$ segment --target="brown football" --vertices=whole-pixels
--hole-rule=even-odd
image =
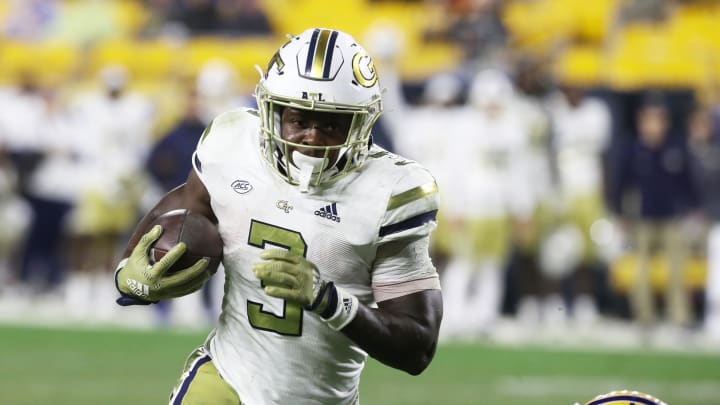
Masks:
[[[171,274],[189,267],[202,258],[208,258],[210,262],[207,269],[211,275],[215,273],[222,259],[223,253],[223,243],[217,228],[209,219],[204,216],[185,209],[179,209],[165,213],[154,220],[147,229],[151,229],[154,225],[161,225],[163,229],[161,236],[151,247],[150,256],[153,262],[157,262],[173,247],[180,242],[185,242],[187,250],[173,265],[166,274]]]

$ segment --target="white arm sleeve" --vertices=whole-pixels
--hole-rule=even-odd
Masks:
[[[429,255],[428,249],[429,245],[429,235],[419,238],[408,238],[385,243],[379,247],[377,253],[373,268],[372,287],[376,303],[425,290],[440,289],[440,285],[438,275]]]

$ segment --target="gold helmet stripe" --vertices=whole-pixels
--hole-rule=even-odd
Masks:
[[[336,41],[338,36],[338,31],[332,31],[327,48],[324,59],[324,68],[322,77],[325,79],[330,79],[330,71],[332,64],[333,55]]]
[[[338,35],[337,31],[325,29],[316,29],[313,33],[310,40],[304,75],[304,76],[315,79],[328,79],[330,74],[330,69],[332,61],[332,57],[336,39]]]
[[[320,33],[317,46],[314,53],[312,70],[310,74],[311,77],[319,79],[322,78],[322,74],[324,66],[325,58],[325,54],[327,50],[327,45],[330,35],[331,31],[327,30],[322,30]]]

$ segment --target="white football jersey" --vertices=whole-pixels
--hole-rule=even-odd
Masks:
[[[215,119],[202,136],[194,157],[195,170],[209,192],[224,244],[225,292],[219,324],[209,340],[209,348],[219,372],[237,391],[243,404],[351,404],[357,402],[359,379],[367,354],[342,333],[332,330],[319,317],[283,300],[267,296],[251,269],[263,248],[283,248],[304,255],[318,266],[321,276],[357,296],[362,303],[374,305],[373,287],[438,277],[426,252],[417,252],[400,262],[376,256],[379,247],[389,241],[427,239],[434,226],[437,209],[437,186],[432,176],[418,164],[373,146],[365,166],[325,188],[302,193],[274,172],[260,154],[259,121],[254,110],[240,109],[223,114]]]
[[[523,122],[510,112],[505,112],[492,120],[473,108],[464,108],[454,116],[454,121],[449,123],[446,133],[450,134],[445,158],[447,168],[444,173],[452,173],[452,176],[443,176],[440,183],[443,188],[443,210],[449,216],[468,219],[493,218],[503,218],[509,215],[526,218],[530,215],[534,206],[534,197],[530,187],[531,177],[526,156],[528,151],[528,138]]]
[[[608,107],[601,100],[590,97],[584,98],[580,105],[574,108],[569,105],[565,98],[558,94],[549,101],[549,110],[552,116],[556,136],[555,143],[557,150],[557,162],[559,178],[563,194],[567,198],[599,192],[602,187],[602,154],[607,147],[610,139],[611,118]]]

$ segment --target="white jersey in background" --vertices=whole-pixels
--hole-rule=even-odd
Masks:
[[[473,336],[489,331],[498,317],[502,295],[502,266],[509,250],[513,220],[529,221],[534,209],[534,193],[530,186],[532,179],[528,164],[528,144],[527,123],[518,117],[512,84],[504,73],[494,70],[485,70],[478,73],[471,86],[468,105],[460,110],[447,125],[445,168],[442,172],[448,175],[441,179],[443,212],[437,239],[440,246],[450,257],[442,277],[445,315],[440,337],[447,338]]]
[[[81,94],[71,105],[78,131],[82,133],[83,140],[80,157],[88,172],[86,181],[93,187],[107,188],[108,183],[116,183],[115,179],[123,178],[143,167],[152,139],[152,128],[155,121],[155,110],[149,99],[138,93],[123,94],[116,98],[111,98],[103,92]]]
[[[533,193],[535,205],[546,204],[556,198],[554,186],[553,170],[550,145],[550,120],[548,114],[539,100],[531,96],[519,93],[513,104],[513,110],[516,118],[524,124],[527,138],[527,150],[524,156],[526,160],[526,169],[531,179],[529,186]]]
[[[221,375],[236,390],[243,404],[278,404],[301,403],[350,404],[357,403],[359,378],[367,354],[343,334],[333,330],[316,316],[304,313],[303,309],[265,294],[251,269],[264,248],[285,248],[303,255],[317,265],[323,279],[331,280],[367,305],[410,293],[396,286],[411,280],[418,290],[439,288],[436,272],[423,246],[427,245],[437,210],[437,187],[432,176],[418,164],[373,146],[364,165],[326,188],[314,189],[304,194],[272,171],[259,152],[259,120],[253,110],[240,109],[226,113],[215,119],[200,141],[194,159],[196,173],[207,188],[224,243],[225,295],[219,324],[208,340],[209,351]],[[402,255],[382,253],[397,240],[413,241]],[[272,369],[274,373],[256,371]]]
[[[24,92],[19,89],[9,88],[0,90],[0,146],[12,152],[42,151],[44,147],[42,136],[45,119],[48,114],[49,108],[48,100],[39,92]]]
[[[455,129],[452,123],[456,122],[460,108],[449,108],[433,106],[423,106],[415,108],[402,110],[403,123],[394,139],[395,146],[399,154],[406,156],[420,163],[429,170],[436,177],[441,189],[445,192],[443,184],[452,180],[452,168],[448,166],[449,143],[456,138]]]
[[[489,119],[472,108],[466,108],[456,115],[449,125],[451,136],[446,138],[445,173],[455,173],[447,178],[449,184],[443,184],[443,210],[446,215],[468,219],[504,217],[510,215],[526,218],[530,215],[535,202],[530,186],[531,180],[527,157],[528,151],[528,139],[523,122],[519,120],[509,111],[493,119]]]
[[[601,100],[585,97],[577,107],[571,107],[562,95],[556,94],[550,100],[548,108],[552,118],[555,134],[554,140],[557,156],[557,165],[560,185],[564,196],[568,198],[580,194],[596,193],[602,186],[602,178],[601,155],[608,145],[610,132],[610,115],[607,107]]]
[[[545,234],[539,250],[539,265],[545,276],[551,279],[568,278],[578,280],[589,277],[587,268],[602,269],[601,263],[611,259],[618,250],[617,241],[601,235],[609,235],[612,230],[607,225],[603,192],[602,156],[609,142],[611,117],[607,106],[600,99],[584,96],[574,105],[568,101],[568,97],[581,96],[557,92],[548,99],[547,106],[553,125],[554,134],[553,143],[557,172],[557,194],[555,207],[560,218]],[[573,309],[566,314],[571,314],[576,322],[587,323],[597,318],[597,309],[590,291],[583,288],[581,281],[576,281],[577,287],[572,299]],[[553,316],[557,304],[561,299],[557,293],[546,298],[547,319],[562,319]]]

